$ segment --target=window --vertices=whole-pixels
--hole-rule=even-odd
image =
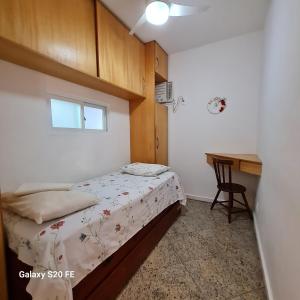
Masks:
[[[106,107],[101,106],[87,103],[74,102],[65,100],[55,99],[52,98],[50,101],[51,107],[52,127],[57,128],[85,129],[88,129],[104,131],[107,130],[107,126],[106,113],[107,115]]]
[[[85,129],[91,129],[106,130],[105,126],[106,124],[106,109],[103,107],[96,106],[88,104],[84,104],[84,119]]]
[[[53,99],[51,99],[52,126],[54,127],[63,128],[82,128],[81,123],[82,125],[81,116],[81,105],[76,103],[65,101]]]

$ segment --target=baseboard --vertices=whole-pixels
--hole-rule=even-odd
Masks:
[[[260,233],[258,228],[255,211],[253,214],[254,220],[254,225],[255,231],[258,247],[259,253],[263,271],[264,280],[267,293],[267,296],[269,300],[274,300],[273,292],[272,291],[270,279],[269,274],[266,263],[265,257],[262,246]]]
[[[213,202],[214,198],[207,197],[194,195],[190,194],[186,194],[186,197],[189,199],[201,201],[206,202],[211,202],[209,203]],[[220,199],[220,198],[217,200],[222,201],[225,199]]]

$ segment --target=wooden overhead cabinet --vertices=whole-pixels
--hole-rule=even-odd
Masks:
[[[124,25],[118,21],[116,17],[98,1],[96,1],[97,19],[98,55],[99,67],[99,72],[100,78],[107,81],[127,89],[127,77],[126,46],[125,48],[126,40],[126,29]]]
[[[99,0],[0,0],[0,58],[35,70],[85,86],[128,100],[143,100],[142,90],[143,86],[141,73],[144,69],[144,53],[142,48],[143,44],[139,43],[139,50],[127,51],[126,28],[119,22],[119,26],[122,30],[124,39],[121,44],[112,45],[102,58],[102,62],[108,62],[111,58],[111,49],[123,49],[124,54],[118,52],[112,59],[115,63],[113,76],[122,78],[123,82],[103,75],[105,71],[105,64],[102,63],[102,77],[99,78],[99,68],[97,48],[96,4]],[[128,53],[139,53],[134,56],[134,62],[140,63],[142,67],[137,67],[127,70],[127,59]],[[139,83],[134,79],[128,84],[128,74],[139,77]],[[102,39],[107,40],[107,35]],[[109,24],[106,31],[109,32]]]
[[[126,36],[127,50],[128,48],[127,57],[127,71],[128,89],[144,96],[146,87],[145,78],[145,45],[139,40],[134,36],[129,35],[128,31]]]
[[[167,81],[168,79],[168,55],[165,51],[159,44],[155,42],[155,80],[157,83]]]
[[[100,78],[126,89],[142,95],[144,94],[145,68],[145,48],[143,43],[134,36],[129,35],[129,30],[105,7],[98,1],[96,1],[97,17],[98,56],[100,74]]]
[[[0,36],[31,49],[55,60],[56,61],[91,75],[97,76],[96,50],[95,31],[95,25],[94,0],[38,0],[0,0]]]

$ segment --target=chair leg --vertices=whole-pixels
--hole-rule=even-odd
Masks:
[[[228,223],[231,223],[231,214],[233,206],[233,200],[234,202],[233,197],[233,193],[229,193],[229,198],[228,213]]]
[[[218,191],[215,197],[210,209],[212,210],[215,205],[217,202],[218,197],[221,191],[222,190],[218,190]]]
[[[247,210],[250,218],[252,221],[253,217],[253,216],[248,204],[248,203],[245,193],[242,193],[242,196]]]

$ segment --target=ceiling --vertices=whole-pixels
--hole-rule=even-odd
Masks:
[[[195,6],[205,4],[210,5],[210,9],[203,13],[197,15],[182,17],[171,17],[165,25],[157,26],[146,23],[136,30],[136,34],[142,41],[147,42],[155,39],[169,54],[185,50],[247,33],[263,29],[269,2],[269,0],[174,0],[175,3]],[[103,3],[129,27],[132,27],[143,13],[145,8],[145,0],[102,0]]]

